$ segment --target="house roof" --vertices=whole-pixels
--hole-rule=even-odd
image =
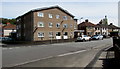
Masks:
[[[116,29],[120,29],[120,27],[118,27],[112,24],[108,25],[110,27],[108,28]]]
[[[104,28],[108,28],[108,25],[102,24],[96,24],[95,27],[99,27],[102,28],[100,27]]]
[[[80,27],[78,26],[88,27],[92,27],[96,25],[90,22],[86,21],[81,23],[77,26]]]
[[[58,6],[53,6],[49,7],[39,8],[31,10],[30,11],[26,13],[21,16],[17,17],[18,18],[23,16],[29,13],[39,11],[45,10],[52,9],[56,8],[62,11],[72,17],[73,17],[75,16],[71,14],[66,10],[65,10],[57,5]]]
[[[7,24],[7,25],[2,28],[8,30],[16,29],[16,25],[11,24]]]

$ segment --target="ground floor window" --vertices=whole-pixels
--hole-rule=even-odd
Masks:
[[[64,34],[62,35],[67,36],[68,34],[68,32],[64,32]]]
[[[60,32],[56,32],[56,36],[61,36],[61,33]]]
[[[44,37],[44,33],[43,32],[39,32],[38,35],[38,37]]]

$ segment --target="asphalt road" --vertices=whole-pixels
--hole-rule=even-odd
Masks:
[[[25,66],[33,66],[31,67],[38,66],[56,66],[54,67],[59,66],[57,67],[64,66],[69,67],[76,66],[81,66],[83,67],[87,65],[89,61],[90,62],[93,59],[95,55],[99,50],[109,46],[112,46],[112,39],[103,39],[105,40],[100,40],[84,42],[77,42],[61,43],[54,44],[42,45],[31,46],[23,47],[25,46],[21,47],[17,47],[5,48],[2,49],[2,58],[3,62],[2,60],[3,67],[9,67],[19,65],[24,67]],[[62,64],[64,63],[66,62],[66,64]],[[77,62],[74,61],[77,60]],[[42,61],[40,62],[37,61]],[[80,63],[81,62],[83,63]],[[79,62],[79,65],[78,64]]]

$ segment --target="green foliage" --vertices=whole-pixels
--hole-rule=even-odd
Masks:
[[[2,18],[0,20],[2,20],[2,23],[5,24],[10,23],[15,25],[16,23],[16,19],[12,19]]]

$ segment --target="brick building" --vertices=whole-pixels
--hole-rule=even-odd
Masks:
[[[48,7],[36,9],[32,10],[28,12],[23,15],[16,18],[17,22],[17,28],[16,26],[17,32],[17,36],[18,40],[27,41],[35,41],[48,40],[65,39],[69,39],[74,38],[74,30],[78,29],[77,28],[77,23],[74,19],[74,16],[67,11],[58,6],[51,6],[53,7]]]
[[[83,33],[85,35],[91,36],[94,35],[94,26],[96,26],[92,23],[87,20],[89,19],[86,19],[85,22],[80,23],[78,26],[78,30],[84,30]]]

